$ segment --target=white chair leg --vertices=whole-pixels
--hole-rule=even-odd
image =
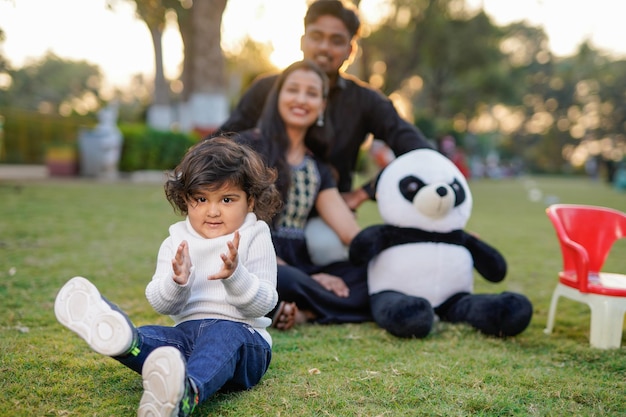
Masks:
[[[556,311],[558,300],[560,296],[559,286],[557,286],[553,292],[549,309],[547,323],[546,327],[544,330],[544,334],[551,334],[553,330]]]
[[[619,348],[621,344],[624,315],[624,306],[606,299],[596,299],[589,303],[591,310],[590,345],[595,348],[606,349]]]

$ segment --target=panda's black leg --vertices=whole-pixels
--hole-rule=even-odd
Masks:
[[[454,323],[459,322],[466,322],[485,334],[501,337],[517,335],[527,328],[532,316],[532,304],[524,295],[508,292],[504,292],[500,294],[467,294],[460,297],[455,301],[449,304],[445,313],[440,315],[442,320]]]
[[[413,337],[418,338],[426,337],[429,333],[433,325],[434,317],[434,312],[432,307],[429,302],[425,299],[408,295],[393,291],[385,291],[370,296],[371,310],[375,321],[378,325],[397,337],[409,338]]]

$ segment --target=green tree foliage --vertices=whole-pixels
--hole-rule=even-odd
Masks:
[[[423,81],[423,88],[413,97],[414,104],[422,110],[421,116],[451,118],[461,110],[470,116],[475,115],[483,103],[493,101],[511,101],[513,93],[509,67],[505,54],[499,49],[504,33],[482,12],[470,17],[464,12],[452,12],[450,0],[428,0],[412,1],[398,0],[393,12],[378,29],[363,41],[363,48],[367,49],[370,63],[380,61],[386,63],[385,83],[381,88],[388,94],[400,89],[406,80],[416,75]]]
[[[59,113],[68,115],[74,112],[81,114],[85,114],[98,108],[100,104],[99,99],[99,93],[102,81],[102,74],[99,67],[86,61],[80,61],[63,59],[50,52],[41,58],[30,62],[21,68],[7,71],[11,78],[11,83],[8,89],[0,91],[0,106],[10,106],[28,110],[35,110],[50,113]]]
[[[618,162],[626,155],[625,135],[626,127],[626,61],[611,59],[586,43],[582,44],[577,54],[566,58],[556,58],[550,52],[547,37],[542,29],[520,21],[503,27],[496,26],[483,11],[469,13],[463,6],[464,2],[453,0],[390,0],[390,12],[362,43],[363,78],[375,81],[386,94],[399,93],[413,105],[415,120],[422,121],[430,119],[436,137],[454,131],[457,138],[467,137],[476,149],[466,149],[484,154],[495,150],[509,158],[524,158],[527,167],[543,172],[561,172],[581,169],[586,159],[593,158]]]
[[[230,76],[232,81],[234,79],[240,80],[235,85],[234,97],[240,97],[250,85],[258,76],[275,71],[277,70],[269,59],[272,50],[270,45],[259,43],[248,37],[243,40],[240,50],[235,53],[225,53],[226,65],[226,71]]]
[[[543,58],[541,53],[537,53],[538,58],[523,67],[524,78],[520,80],[524,90],[520,92],[516,108],[523,117],[517,127],[509,132],[512,139],[509,143],[511,153],[525,156],[526,160],[535,170],[554,173],[577,168],[581,169],[585,161],[592,158],[607,161],[621,161],[626,150],[624,136],[626,110],[623,98],[626,90],[626,61],[613,61],[592,48],[588,43],[583,43],[576,55],[563,59]]]
[[[389,12],[375,27],[365,28],[357,74],[386,93],[400,96],[412,106],[414,120],[433,138],[452,133],[467,150],[483,156],[495,150],[505,159],[523,158],[527,167],[544,173],[578,169],[590,158],[618,163],[626,152],[626,61],[609,57],[585,42],[573,57],[557,58],[550,53],[546,32],[523,21],[499,27],[483,11],[467,11],[464,0],[388,0]],[[257,75],[274,69],[269,61],[270,47],[247,38],[238,52],[224,55],[219,45],[221,17],[228,0],[124,0],[136,3],[138,16],[148,25],[154,40],[157,80],[159,74],[160,34],[167,17],[175,12],[183,42],[184,60],[176,92],[171,91],[169,81],[163,78],[149,90],[143,80],[125,95],[151,95],[153,105],[180,94],[180,101],[188,102],[194,94],[227,94],[232,105]],[[83,112],[99,101],[98,90],[101,77],[98,68],[85,62],[66,61],[50,54],[19,69],[12,69],[0,53],[0,106],[61,112]],[[149,103],[134,104],[135,121],[141,117],[141,108]],[[9,87],[1,82],[3,72],[12,78]],[[121,0],[106,0],[109,7]],[[124,113],[119,120],[130,120]]]
[[[1,48],[0,49],[0,73],[5,72],[8,68],[9,67],[8,62],[4,56],[3,56]],[[3,30],[0,27],[0,47],[4,41],[6,36]]]

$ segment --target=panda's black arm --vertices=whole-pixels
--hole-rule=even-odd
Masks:
[[[445,233],[430,232],[415,228],[405,228],[389,225],[375,225],[362,230],[353,240],[350,246],[349,255],[351,262],[357,265],[368,262],[375,256],[389,247],[411,243],[446,243],[460,245],[466,245],[466,241],[468,234],[461,230],[455,230]]]
[[[464,246],[469,250],[472,255],[475,269],[487,280],[491,282],[499,282],[503,280],[507,272],[507,264],[505,259],[499,251],[471,234],[464,232],[465,236],[465,242]]]
[[[384,225],[374,225],[366,228],[356,235],[352,241],[349,248],[349,258],[352,263],[356,265],[364,264],[368,262],[381,251],[386,248],[389,235],[392,227]]]

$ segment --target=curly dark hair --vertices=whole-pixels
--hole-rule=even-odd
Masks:
[[[232,139],[225,135],[206,138],[189,149],[178,166],[170,173],[164,186],[166,197],[176,212],[186,216],[188,212],[188,201],[202,188],[216,190],[227,184],[240,187],[246,194],[248,199],[254,199],[254,212],[258,218],[269,223],[274,215],[281,209],[282,202],[280,194],[275,185],[277,174],[276,170],[267,166],[260,155],[248,146],[236,142]]]

